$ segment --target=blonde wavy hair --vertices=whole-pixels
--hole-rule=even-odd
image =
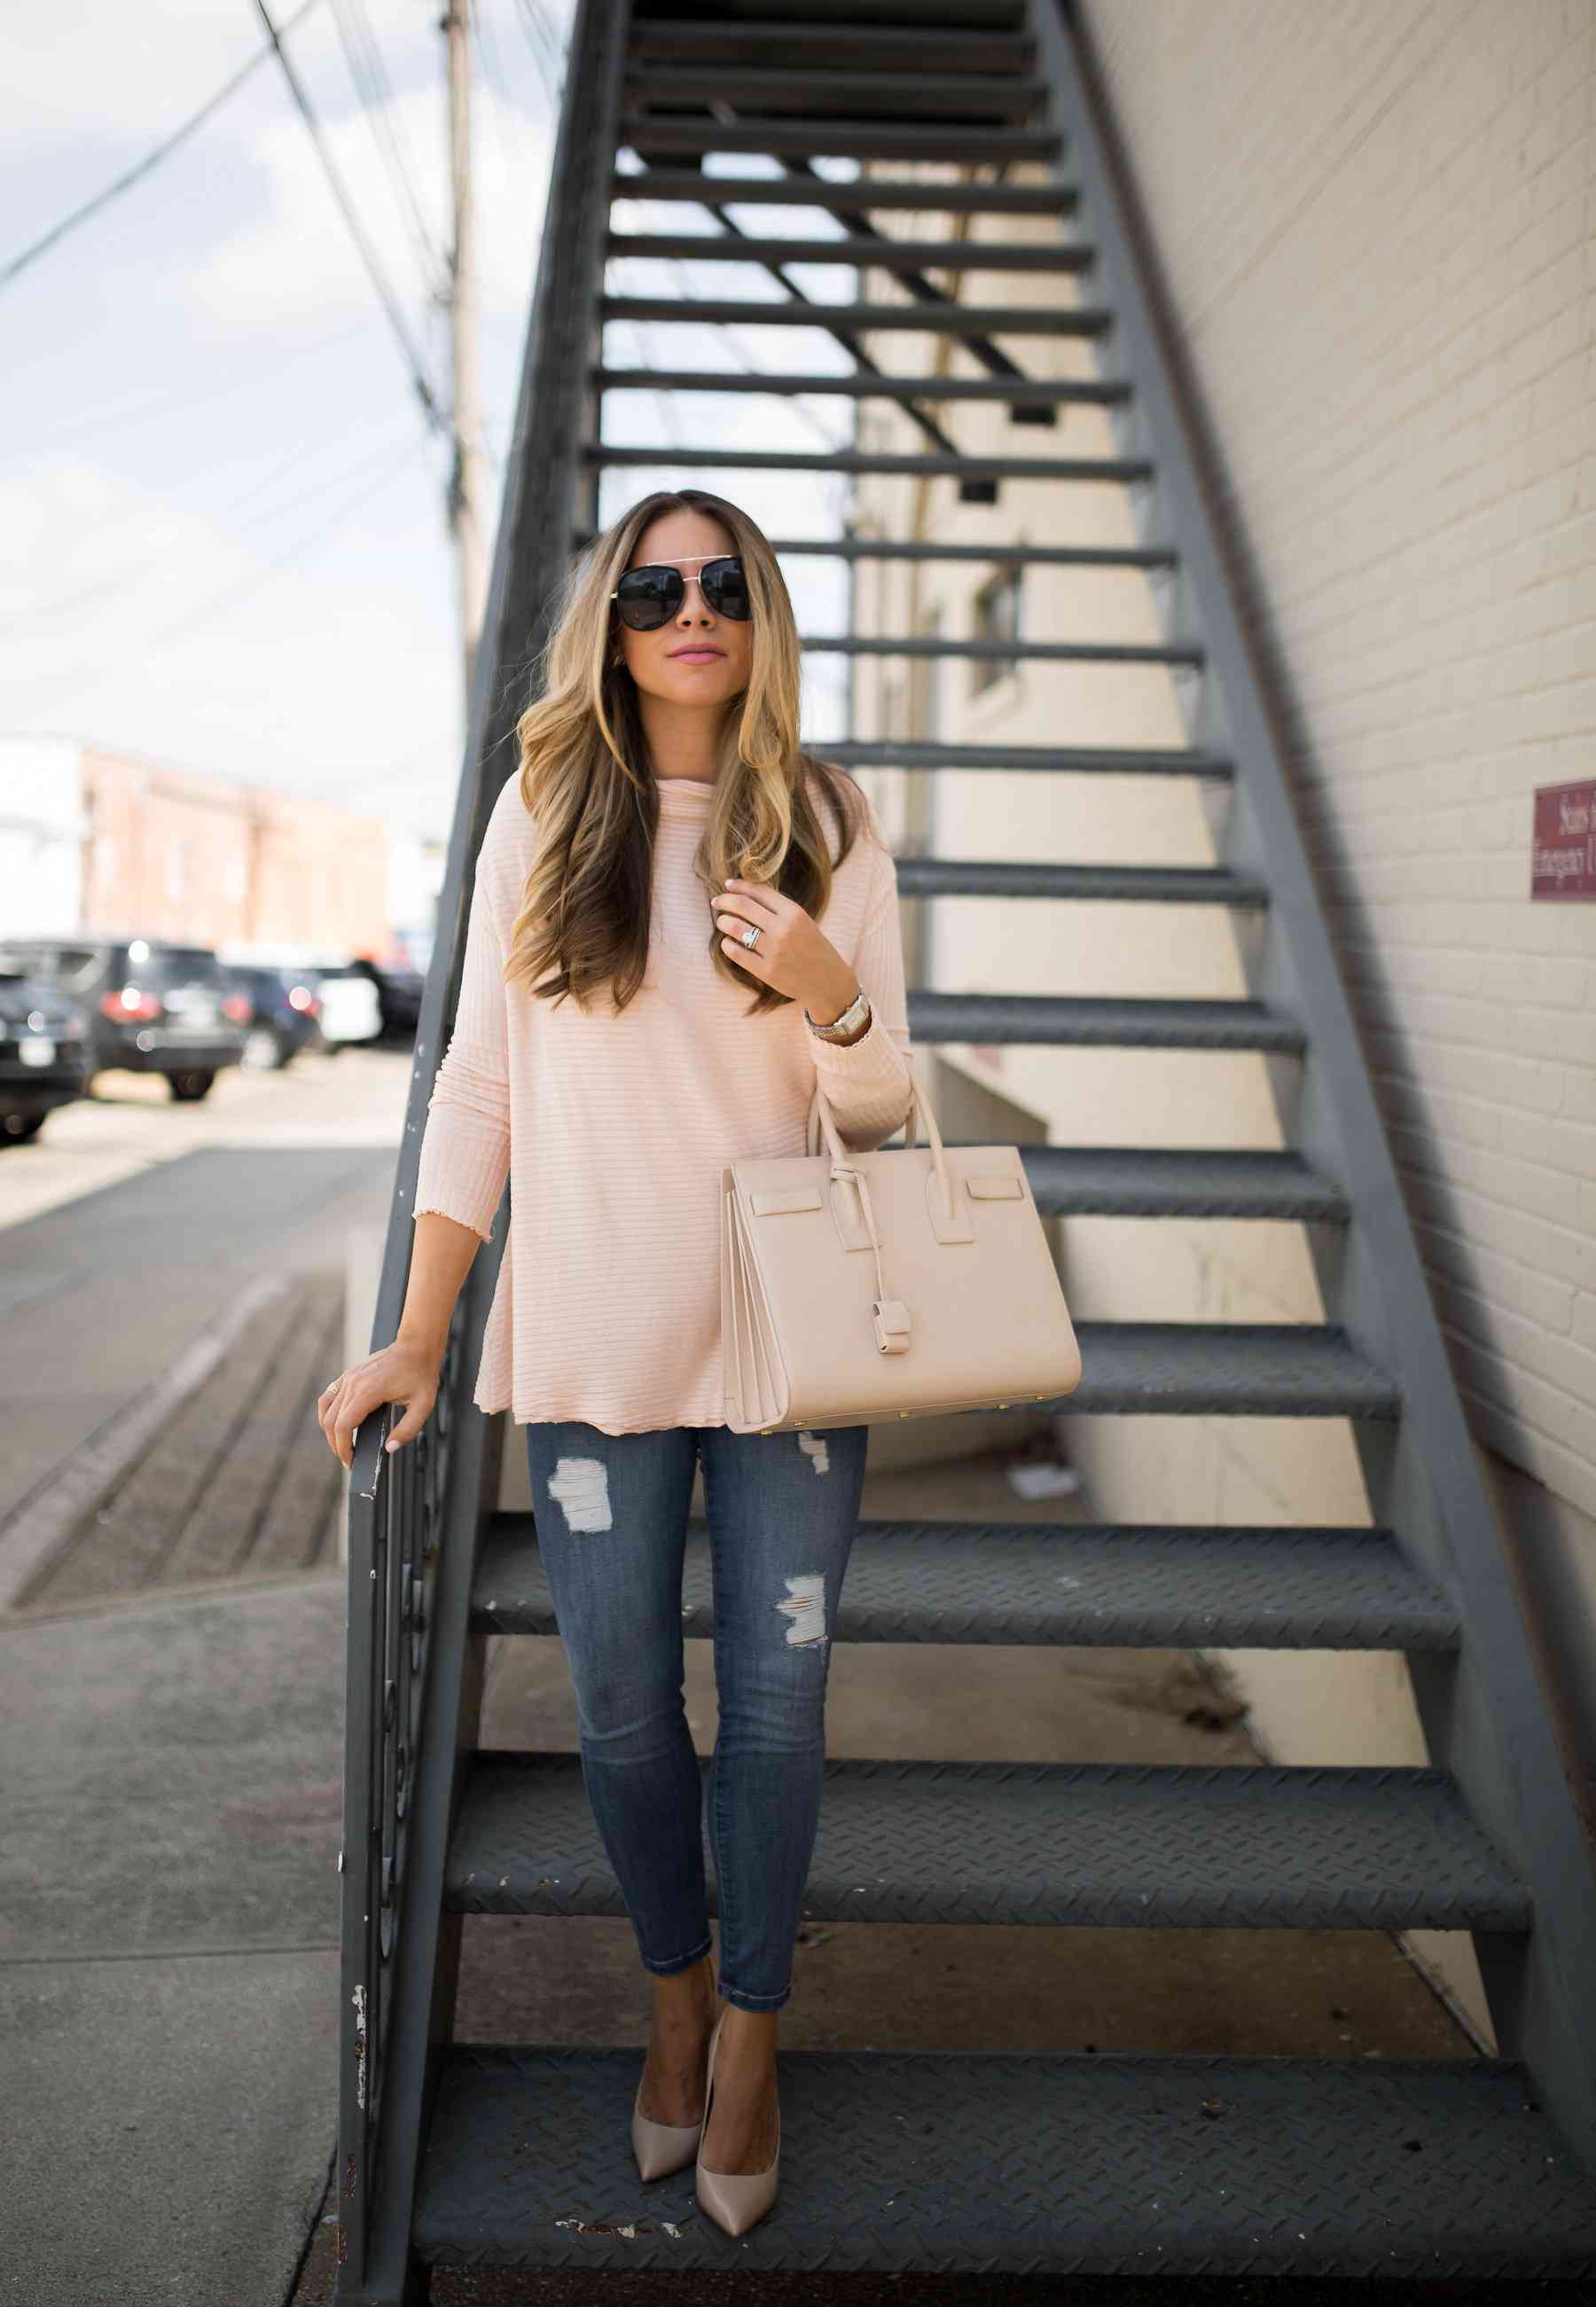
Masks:
[[[775,552],[758,525],[740,508],[714,493],[691,489],[654,492],[633,504],[593,541],[570,572],[535,675],[538,692],[517,722],[521,798],[536,828],[534,858],[515,922],[503,979],[554,1001],[571,994],[580,1005],[607,980],[615,1008],[623,1009],[642,985],[649,948],[652,851],[658,820],[657,786],[648,759],[636,686],[619,656],[609,596],[648,526],[664,512],[688,509],[722,523],[742,562],[752,614],[747,686],[728,702],[720,733],[715,802],[693,863],[709,898],[733,876],[772,885],[818,920],[828,901],[833,878],[864,825],[862,792],[851,776],[800,749],[800,647],[793,605]],[[715,966],[733,982],[755,989],[748,1016],[769,1010],[793,998],[751,976],[720,950],[720,932],[707,907],[705,939]],[[822,794],[836,813],[840,849],[832,858],[815,803]]]

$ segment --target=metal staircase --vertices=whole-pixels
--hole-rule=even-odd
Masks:
[[[512,751],[528,665],[572,548],[595,530],[600,472],[629,464],[947,475],[974,502],[1037,475],[1118,479],[1131,490],[1143,545],[1128,552],[777,539],[795,553],[1134,566],[1160,573],[1166,648],[1023,642],[1035,659],[1138,657],[1185,667],[1189,747],[1163,750],[874,742],[826,746],[845,766],[1199,777],[1219,806],[1214,869],[900,859],[904,896],[1116,898],[1247,909],[1248,999],[1120,999],[910,992],[915,1044],[1001,1041],[1272,1052],[1286,1151],[1023,1150],[1043,1212],[1300,1220],[1332,1317],[1321,1325],[1083,1322],[1084,1380],[1067,1411],[1348,1419],[1374,1506],[1374,1527],[1050,1526],[862,1522],[839,1612],[844,1642],[1241,1646],[1403,1651],[1429,1742],[1429,1768],[1064,1766],[833,1760],[806,1907],[815,1919],[1470,1930],[1502,2054],[1456,2060],[782,2053],[783,2122],[795,2149],[777,2208],[736,2243],[693,2210],[691,2171],[644,2191],[626,2143],[638,2051],[455,2045],[450,2023],[462,1931],[470,1914],[621,1915],[573,1754],[477,1751],[486,1637],[556,1632],[530,1518],[497,1512],[502,1428],[469,1405],[496,1252],[483,1251],[461,1298],[436,1413],[416,1445],[388,1462],[376,1420],[358,1440],[350,1527],[339,2301],[419,2302],[433,2265],[1544,2277],[1596,2274],[1596,1887],[1200,485],[1190,424],[1165,350],[1089,56],[1061,0],[729,0],[714,24],[655,0],[582,0],[575,27],[492,590],[373,1337],[393,1336],[405,1289],[418,1139],[459,984],[473,856]],[[602,437],[603,392],[631,383],[889,399],[904,407],[923,445],[912,456],[614,448]],[[607,364],[604,321],[700,318],[770,330],[823,324],[853,357],[844,377],[795,373],[773,332],[768,373],[704,375]],[[1058,245],[883,241],[875,219],[928,201],[922,184],[816,174],[816,158],[985,166],[936,196],[949,213],[1057,217]],[[940,417],[978,399],[1043,432],[1069,400],[1105,407],[1123,452],[1111,460],[962,455]],[[608,254],[756,257],[783,292],[767,302],[608,295]],[[983,270],[1085,271],[1089,302],[1068,312],[953,304],[926,275],[976,261]],[[953,380],[884,375],[858,336],[909,326],[949,330],[982,373]],[[823,253],[896,272],[893,302],[814,306],[782,268]],[[1101,383],[1035,382],[1005,345],[1066,330],[1098,341]],[[725,237],[612,232],[612,198],[689,203]],[[815,237],[759,239],[726,209],[810,205]],[[708,1634],[712,1606],[703,1528],[687,1546],[686,1626]],[[904,654],[975,645],[845,635],[813,646]],[[703,176],[704,155],[771,155],[783,173]],[[1043,163],[1046,184],[1005,182],[1010,163]],[[957,2124],[918,2119],[957,2100]]]

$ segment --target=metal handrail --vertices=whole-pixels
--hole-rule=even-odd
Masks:
[[[442,2041],[448,2034],[458,1949],[443,1931],[441,1878],[462,1774],[464,1716],[473,1699],[468,1647],[470,1582],[483,1525],[497,1504],[503,1420],[475,1413],[472,1395],[508,1222],[506,1198],[456,1303],[433,1415],[413,1445],[387,1454],[391,1406],[368,1418],[355,1437],[349,1496],[339,2056],[339,2128],[334,2193],[339,2307],[397,2302],[408,2286],[411,2205]],[[579,0],[572,32],[516,413],[432,961],[426,975],[373,1326],[373,1351],[396,1337],[408,1282],[418,1162],[430,1099],[458,1004],[476,855],[490,812],[514,760],[514,729],[580,526],[596,516],[596,485],[581,461],[590,370],[599,356],[598,304],[630,0]]]

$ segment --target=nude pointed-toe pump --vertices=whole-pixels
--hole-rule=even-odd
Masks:
[[[777,2193],[780,2151],[780,2110],[777,2109],[777,2148],[768,2169],[751,2174],[722,2174],[707,2169],[702,2160],[701,2144],[695,2165],[695,2192],[703,2209],[731,2235],[742,2234],[768,2210]],[[707,2128],[712,2099],[716,2045],[725,2014],[724,2010],[711,2037],[706,2085],[706,2098],[703,2128]]]
[[[684,2126],[667,2125],[645,2117],[640,2111],[641,2080],[639,2076],[631,2119],[631,2142],[639,2176],[646,2181],[675,2172],[695,2161],[708,2107],[697,2123]]]

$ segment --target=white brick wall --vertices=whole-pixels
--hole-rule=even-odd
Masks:
[[[1145,0],[1082,0],[1223,467],[1223,498],[1256,575],[1259,637],[1283,684],[1293,776],[1452,1356],[1477,1437],[1587,1512],[1596,1512],[1596,904],[1529,900],[1532,788],[1596,773],[1596,4],[1587,0],[1210,0],[1181,9]]]

